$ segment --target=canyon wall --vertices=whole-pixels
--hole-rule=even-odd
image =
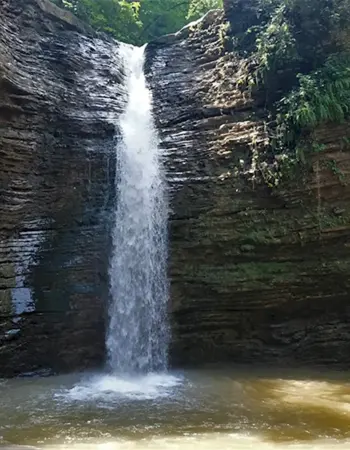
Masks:
[[[237,81],[246,69],[244,60],[224,49],[225,17],[219,11],[209,13],[202,22],[150,44],[147,51],[147,76],[153,90],[155,115],[160,134],[168,180],[171,212],[170,231],[171,324],[173,333],[171,356],[174,365],[220,362],[243,363],[258,362],[285,365],[329,364],[347,366],[350,353],[349,269],[350,265],[349,153],[344,148],[344,137],[350,138],[349,124],[325,127],[316,131],[316,140],[324,146],[322,152],[312,156],[311,169],[296,181],[272,187],[256,176],[255,163],[257,153],[268,149],[267,114],[263,102],[238,86]],[[0,32],[0,376],[49,371],[70,371],[100,365],[104,359],[105,312],[108,301],[108,266],[111,218],[114,200],[116,124],[120,108],[120,63],[117,56],[117,43],[95,32],[44,0],[4,0],[1,5]],[[228,0],[227,17],[232,21],[240,19],[230,16]]]
[[[256,162],[259,153],[268,151],[269,138],[267,131],[268,113],[265,109],[264,99],[252,96],[248,89],[240,88],[239,80],[246,69],[245,61],[237,55],[226,51],[223,36],[225,21],[221,12],[211,12],[202,22],[151,44],[149,48],[149,79],[155,94],[155,112],[162,137],[171,190],[171,300],[173,331],[172,357],[175,364],[222,361],[244,363],[256,362],[298,366],[317,364],[348,366],[350,351],[350,204],[350,154],[346,143],[350,137],[349,123],[337,126],[330,124],[316,131],[314,138],[323,151],[310,156],[310,167],[295,180],[272,187],[257,175]],[[228,18],[243,28],[249,12],[242,8],[242,17],[233,17],[227,7]]]
[[[0,300],[0,376],[51,369],[67,371],[101,364],[104,357],[104,311],[108,295],[108,280],[107,275],[110,219],[115,167],[115,122],[120,110],[118,87],[121,77],[115,41],[100,38],[71,15],[60,10],[47,1],[5,0],[1,2],[0,27]]]

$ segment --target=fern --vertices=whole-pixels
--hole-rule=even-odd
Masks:
[[[350,111],[350,55],[346,54],[340,54],[329,57],[323,67],[310,74],[298,76],[299,83],[299,87],[282,99],[279,105],[279,121],[287,123],[289,127],[296,131],[302,129],[310,129],[326,122],[342,122],[349,117]]]

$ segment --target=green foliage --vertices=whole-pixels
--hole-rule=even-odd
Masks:
[[[112,34],[116,39],[123,40],[127,35],[129,41],[136,42],[138,38],[142,24],[139,19],[140,5],[140,1],[114,0],[52,0],[59,6],[69,10],[82,20],[88,23],[97,30],[106,32]]]
[[[330,56],[321,68],[307,75],[298,74],[299,86],[281,100],[280,105],[281,110],[286,112],[279,115],[279,120],[287,122],[290,128],[296,130],[313,128],[325,122],[342,122],[349,117],[350,109],[350,55],[344,54]]]
[[[202,16],[203,15],[208,11],[212,9],[218,9],[223,8],[223,0],[190,0],[189,8],[187,18],[190,19],[195,19]]]
[[[160,36],[178,31],[185,25],[187,20],[186,18],[189,6],[189,0],[167,0],[165,5],[164,0],[141,0],[140,19],[143,25],[138,44],[139,43],[148,42]]]
[[[296,48],[295,39],[291,30],[291,27],[285,17],[286,5],[282,4],[276,8],[269,23],[257,34],[256,41],[256,58],[258,62],[258,77],[267,82],[268,75],[275,74],[277,70],[283,67],[285,61],[291,63],[298,60],[299,58]]]
[[[283,179],[296,177],[293,173],[300,171],[300,164],[307,165],[311,153],[323,150],[323,146],[315,142],[313,131],[318,127],[328,123],[340,123],[350,118],[350,0],[231,0],[233,5],[231,16],[231,26],[235,51],[244,58],[247,69],[241,71],[235,85],[240,88],[257,97],[264,103],[269,116],[267,128],[270,136],[270,150],[263,155],[259,152],[259,160],[255,163],[267,185],[276,186]]]
[[[330,56],[337,53],[345,53],[350,51],[350,0],[250,0],[245,2],[241,0],[231,0],[233,4],[232,17],[232,30],[237,51],[250,60],[255,73],[254,78],[257,85],[263,85],[268,94],[269,101],[274,102],[281,98],[294,87],[299,85],[300,79],[297,74],[306,75],[322,67]],[[280,94],[280,98],[276,94],[277,89]],[[245,27],[242,31],[242,22]]]
[[[118,40],[134,44],[139,45],[166,34],[176,32],[184,26],[189,18],[193,19],[200,16],[210,9],[222,7],[222,0],[166,0],[166,5],[164,0],[142,0],[138,1],[124,0],[51,0],[58,6],[69,10],[74,13],[77,17],[86,22],[99,31],[103,31],[109,33]]]
[[[327,161],[327,165],[328,167],[338,179],[341,184],[346,185],[346,178],[344,172],[339,168],[337,163],[336,160],[332,159],[331,159]]]
[[[300,158],[300,149],[305,148],[312,153],[322,151],[324,147],[314,142],[309,143],[306,137],[312,135],[312,130],[326,122],[340,123],[350,117],[350,55],[341,53],[330,56],[322,67],[306,75],[298,74],[299,85],[279,101],[277,109],[276,131],[274,137],[274,149],[295,148],[295,155],[297,160],[304,162],[305,158]]]
[[[225,48],[226,43],[229,41],[229,35],[228,35],[230,28],[230,24],[227,20],[227,22],[222,23],[219,28],[219,42],[221,47],[224,48]]]

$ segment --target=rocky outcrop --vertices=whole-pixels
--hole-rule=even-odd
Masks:
[[[0,376],[44,369],[59,370],[73,370],[101,363],[104,356],[104,313],[108,292],[107,276],[110,216],[115,165],[115,123],[120,110],[120,93],[118,89],[121,77],[115,42],[99,37],[69,14],[63,12],[45,0],[3,0],[1,4],[0,25],[0,335]]]
[[[350,361],[350,278],[350,222],[349,189],[350,154],[347,148],[350,136],[350,125],[335,126],[331,125],[317,131],[315,140],[322,150],[313,157],[311,170],[306,170],[297,180],[271,188],[255,175],[257,157],[268,148],[267,117],[263,102],[238,85],[246,66],[244,60],[237,55],[224,51],[225,22],[218,11],[209,14],[202,23],[149,45],[149,79],[155,94],[154,103],[168,170],[172,199],[171,240],[171,299],[173,331],[172,356],[176,364],[207,362],[258,362],[285,365],[330,364],[347,366]]]

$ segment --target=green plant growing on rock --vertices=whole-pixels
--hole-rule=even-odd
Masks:
[[[298,74],[299,86],[286,96],[279,103],[279,113],[277,119],[279,124],[287,123],[285,136],[294,139],[294,134],[304,130],[308,130],[313,129],[322,123],[329,122],[341,123],[349,117],[350,111],[350,55],[345,54],[331,55],[326,61],[323,67],[307,75]]]
[[[338,179],[339,180],[341,184],[345,185],[346,183],[346,179],[345,174],[339,167],[336,160],[332,159],[329,159],[326,164],[327,166]]]
[[[122,0],[50,0],[60,7],[69,10],[80,19],[86,22],[99,31],[107,32],[120,41],[131,43],[137,45],[143,44],[166,34],[175,32],[182,28],[188,21],[201,17],[209,10],[223,7],[223,0],[165,0]]]
[[[141,3],[138,1],[116,0],[53,0],[57,5],[70,11],[80,19],[86,22],[98,31],[106,32],[112,35],[117,39],[124,41],[137,42],[139,36],[141,31],[142,23],[140,20],[140,13]]]
[[[286,4],[281,3],[276,9],[269,24],[260,31],[256,37],[256,47],[257,73],[257,78],[266,84],[269,80],[269,76],[276,73],[276,71],[283,67],[285,62],[291,63],[299,59],[295,43],[295,39],[292,33],[290,25],[285,16]]]
[[[236,52],[244,58],[246,70],[241,70],[236,80],[236,87],[246,91],[264,104],[268,116],[266,122],[270,139],[270,149],[259,155],[259,161],[256,166],[261,176],[269,186],[277,186],[284,179],[293,177],[293,173],[301,165],[308,165],[309,156],[319,150],[320,144],[314,140],[314,130],[328,123],[338,124],[350,119],[350,0],[252,0],[248,2],[241,0],[232,0],[231,21],[231,31]]]
[[[220,46],[221,48],[225,48],[227,41],[228,43],[229,38],[229,34],[228,34],[230,27],[230,23],[227,21],[226,20],[219,28],[219,40]]]

